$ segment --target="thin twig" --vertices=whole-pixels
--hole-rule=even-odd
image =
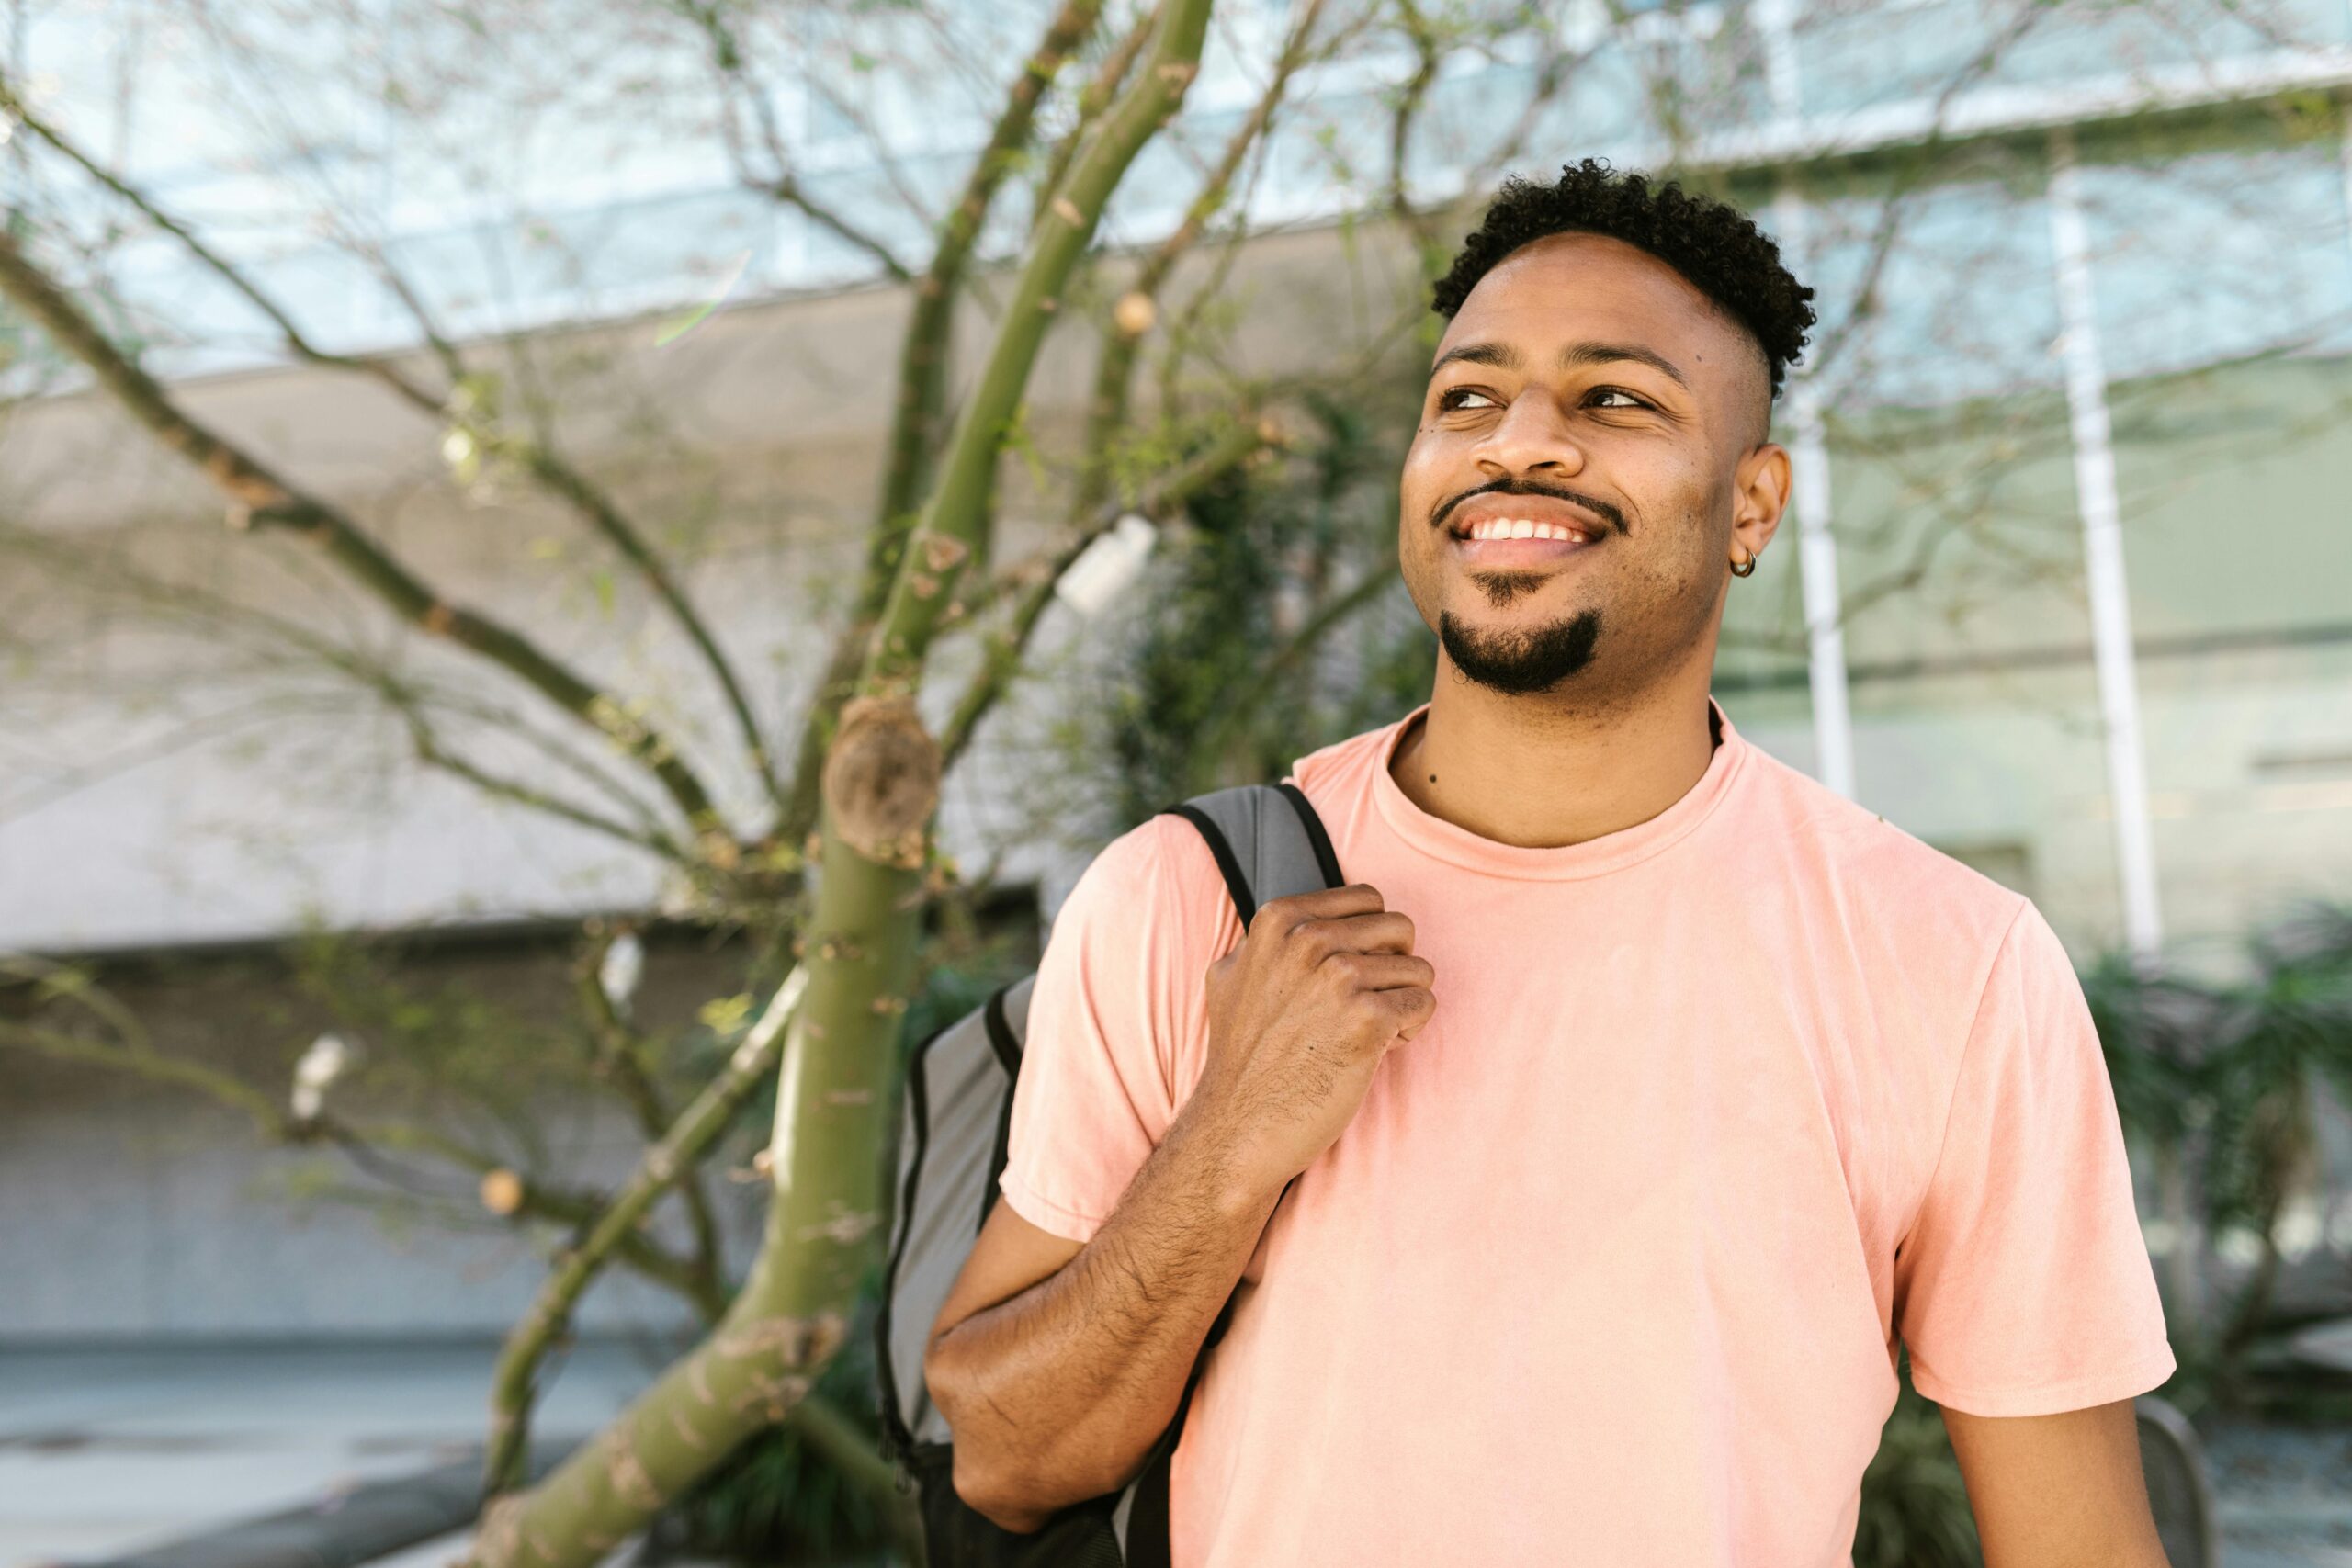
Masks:
[[[641,720],[621,713],[609,698],[514,629],[477,612],[453,604],[402,565],[336,507],[296,489],[254,457],[184,412],[154,379],[132,362],[25,252],[14,237],[0,233],[0,289],[42,329],[61,349],[83,362],[119,405],[164,445],[193,463],[229,501],[232,527],[281,527],[314,543],[401,619],[499,665],[584,723],[618,740],[659,781],[697,834],[718,830],[720,821],[716,807],[697,776],[666,739]]]

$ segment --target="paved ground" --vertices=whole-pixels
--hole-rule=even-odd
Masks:
[[[490,1348],[280,1348],[208,1351],[14,1352],[0,1356],[0,1568],[32,1568],[90,1562],[216,1526],[324,1499],[359,1481],[401,1475],[449,1461],[481,1438]],[[2352,1568],[2352,1432],[2214,1425],[2203,1431],[2222,1505],[2225,1568]],[[656,1349],[605,1343],[574,1349],[549,1395],[539,1429],[548,1437],[585,1435],[618,1409],[661,1364]],[[384,1561],[378,1568],[440,1568],[464,1543],[457,1535]]]
[[[2224,1568],[2352,1568],[2352,1429],[2317,1431],[2297,1428],[2207,1423],[2201,1432],[2219,1498],[2225,1543]]]
[[[191,1351],[15,1352],[0,1355],[0,1568],[93,1561],[204,1529],[320,1500],[359,1481],[402,1475],[454,1460],[482,1437],[492,1348],[334,1348]],[[538,1423],[543,1437],[584,1436],[617,1411],[653,1370],[643,1353],[622,1344],[596,1344],[574,1349],[554,1385]]]

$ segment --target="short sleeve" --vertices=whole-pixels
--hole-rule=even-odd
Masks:
[[[2077,978],[2056,935],[2029,902],[2011,923],[1989,973],[1962,1055],[1941,1149],[1922,1202],[1895,1256],[1894,1312],[1918,1393],[1941,1405],[1986,1417],[2051,1414],[2111,1403],[2155,1389],[2175,1371],[2160,1296],[2139,1222],[2124,1141],[2100,1045]]]
[[[1112,841],[1090,863],[1057,911],[1031,994],[1001,1189],[1010,1206],[1032,1224],[1071,1241],[1088,1241],[1113,1213],[1134,1176],[1163,1138],[1205,1052],[1204,978],[1207,965],[1240,936],[1240,927],[1205,845],[1182,818],[1158,815]]]

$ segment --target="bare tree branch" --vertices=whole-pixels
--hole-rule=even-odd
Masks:
[[[289,1113],[271,1096],[253,1088],[230,1073],[186,1058],[164,1055],[145,1045],[115,1045],[96,1042],[66,1032],[12,1019],[0,1019],[0,1046],[28,1050],[54,1060],[126,1072],[153,1082],[193,1089],[223,1105],[245,1113],[274,1137],[283,1138],[293,1122]]]
[[[1269,694],[1289,689],[1288,677],[1330,633],[1394,588],[1398,581],[1396,557],[1391,549],[1371,565],[1354,584],[1324,603],[1261,668],[1261,677],[1236,694],[1199,746],[1199,754],[1211,758],[1222,757],[1232,739],[1262,706]]]
[[[591,1071],[613,1083],[630,1108],[649,1143],[659,1143],[673,1122],[673,1114],[655,1083],[643,1040],[635,1032],[602,983],[601,968],[616,939],[616,932],[602,930],[591,935],[575,968],[575,989],[597,1051]],[[680,1173],[675,1185],[687,1214],[695,1248],[694,1265],[716,1302],[725,1302],[724,1264],[718,1229],[699,1170],[690,1167]]]
[[[1323,8],[1323,0],[1307,0],[1288,35],[1267,84],[1249,115],[1228,139],[1221,156],[1175,228],[1154,246],[1134,274],[1103,340],[1087,412],[1069,514],[1074,521],[1098,510],[1111,489],[1111,447],[1127,421],[1141,341],[1159,294],[1178,262],[1197,242],[1208,223],[1229,199],[1234,179],[1272,123],[1294,74],[1309,60],[1307,47]],[[1126,301],[1136,299],[1154,308],[1139,311]]]
[[[981,544],[994,470],[1044,335],[1112,190],[1137,152],[1176,109],[1199,68],[1196,57],[1167,58],[1175,18],[1192,9],[1183,0],[1170,0],[1145,71],[1122,96],[1072,167],[1066,190],[1054,197],[1055,224],[1040,231],[1013,291],[988,364],[960,413],[935,485],[913,532],[903,569],[897,570],[869,647],[859,690],[880,696],[905,695],[962,572]]]
[[[762,84],[755,78],[738,37],[728,23],[721,0],[674,0],[675,9],[705,34],[722,95],[722,135],[741,184],[797,209],[852,246],[872,257],[889,278],[901,283],[910,280],[912,274],[887,244],[813,199],[801,184]],[[771,167],[768,171],[754,170],[734,114],[738,96],[749,102]]]
[[[403,567],[335,507],[294,489],[253,457],[198,423],[173,401],[159,384],[114,346],[90,319],[28,256],[13,236],[0,235],[0,293],[5,293],[63,350],[84,363],[116,401],[161,442],[195,464],[231,502],[230,522],[235,527],[274,526],[290,530],[316,544],[403,620],[498,664],[581,720],[613,738],[656,777],[698,836],[725,831],[718,812],[695,774],[665,738],[616,705],[521,634],[481,614],[452,604]]]
[[[650,806],[592,761],[509,710],[486,705],[469,691],[440,692],[278,615],[232,601],[191,581],[160,580],[118,551],[75,544],[71,547],[42,533],[0,525],[0,545],[50,571],[65,574],[110,596],[123,596],[171,621],[190,621],[210,635],[256,647],[264,658],[276,658],[280,648],[341,675],[379,696],[409,727],[419,759],[497,797],[551,814],[671,861],[686,862],[688,852],[667,833]],[[632,820],[625,821],[533,787],[508,781],[452,751],[435,730],[429,716],[436,711],[468,719],[503,737],[522,740],[615,803]],[[232,715],[215,714],[204,725],[185,727],[161,745],[134,748],[50,787],[51,798],[96,776],[153,760],[166,751],[232,732]],[[254,702],[240,710],[249,724],[283,710],[270,702]],[[41,805],[39,795],[21,795],[6,803],[11,810]]]
[[[414,408],[437,420],[442,417],[445,394],[436,394],[419,385],[388,359],[351,357],[328,352],[314,345],[289,315],[243,272],[135,186],[129,184],[84,152],[78,144],[31,109],[6,77],[0,77],[0,111],[139,213],[154,227],[175,239],[196,261],[223,281],[277,330],[289,351],[307,362],[362,374],[377,379]]]
[[[1408,196],[1407,167],[1413,125],[1442,64],[1442,37],[1414,0],[1396,0],[1415,55],[1417,68],[1403,86],[1391,121],[1388,207],[1392,215],[1410,231],[1419,247],[1425,254],[1432,243],[1431,227],[1426,219],[1416,213]]]
[[[674,576],[606,491],[560,455],[544,434],[527,441],[478,424],[469,434],[515,461],[548,491],[565,502],[638,572],[693,642],[719,688],[741,735],[752,766],[771,800],[780,807],[784,798],[768,747],[731,662]],[[33,113],[4,78],[0,78],[0,109],[179,243],[193,257],[272,322],[289,350],[305,362],[369,376],[437,423],[461,412],[447,392],[435,394],[382,357],[356,358],[322,350],[304,334],[296,321],[241,268],[232,264],[137,188],[108,171],[50,122]],[[444,369],[454,392],[470,375],[459,350],[438,331],[422,299],[379,249],[354,244],[409,310]]]
[[[1850,309],[1810,347],[1804,363],[1808,377],[1823,377],[1861,329],[1878,315],[1879,286],[1906,212],[1902,199],[1923,184],[1939,166],[1947,146],[1949,110],[1960,94],[1989,73],[2059,0],[2026,0],[1999,32],[1954,73],[1937,93],[1928,134],[1900,161],[1878,212]]]
[[[665,835],[642,831],[531,786],[496,775],[481,765],[456,755],[445,748],[417,711],[404,709],[415,754],[421,761],[452,774],[487,795],[558,818],[671,860],[687,859],[680,846]]]

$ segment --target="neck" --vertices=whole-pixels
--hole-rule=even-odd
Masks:
[[[1428,713],[1399,743],[1389,764],[1398,788],[1422,810],[1488,840],[1521,847],[1564,847],[1635,826],[1659,815],[1690,791],[1706,772],[1715,748],[1706,694],[1710,659],[1645,693],[1598,708],[1547,694],[1510,695],[1456,678],[1442,650]]]

